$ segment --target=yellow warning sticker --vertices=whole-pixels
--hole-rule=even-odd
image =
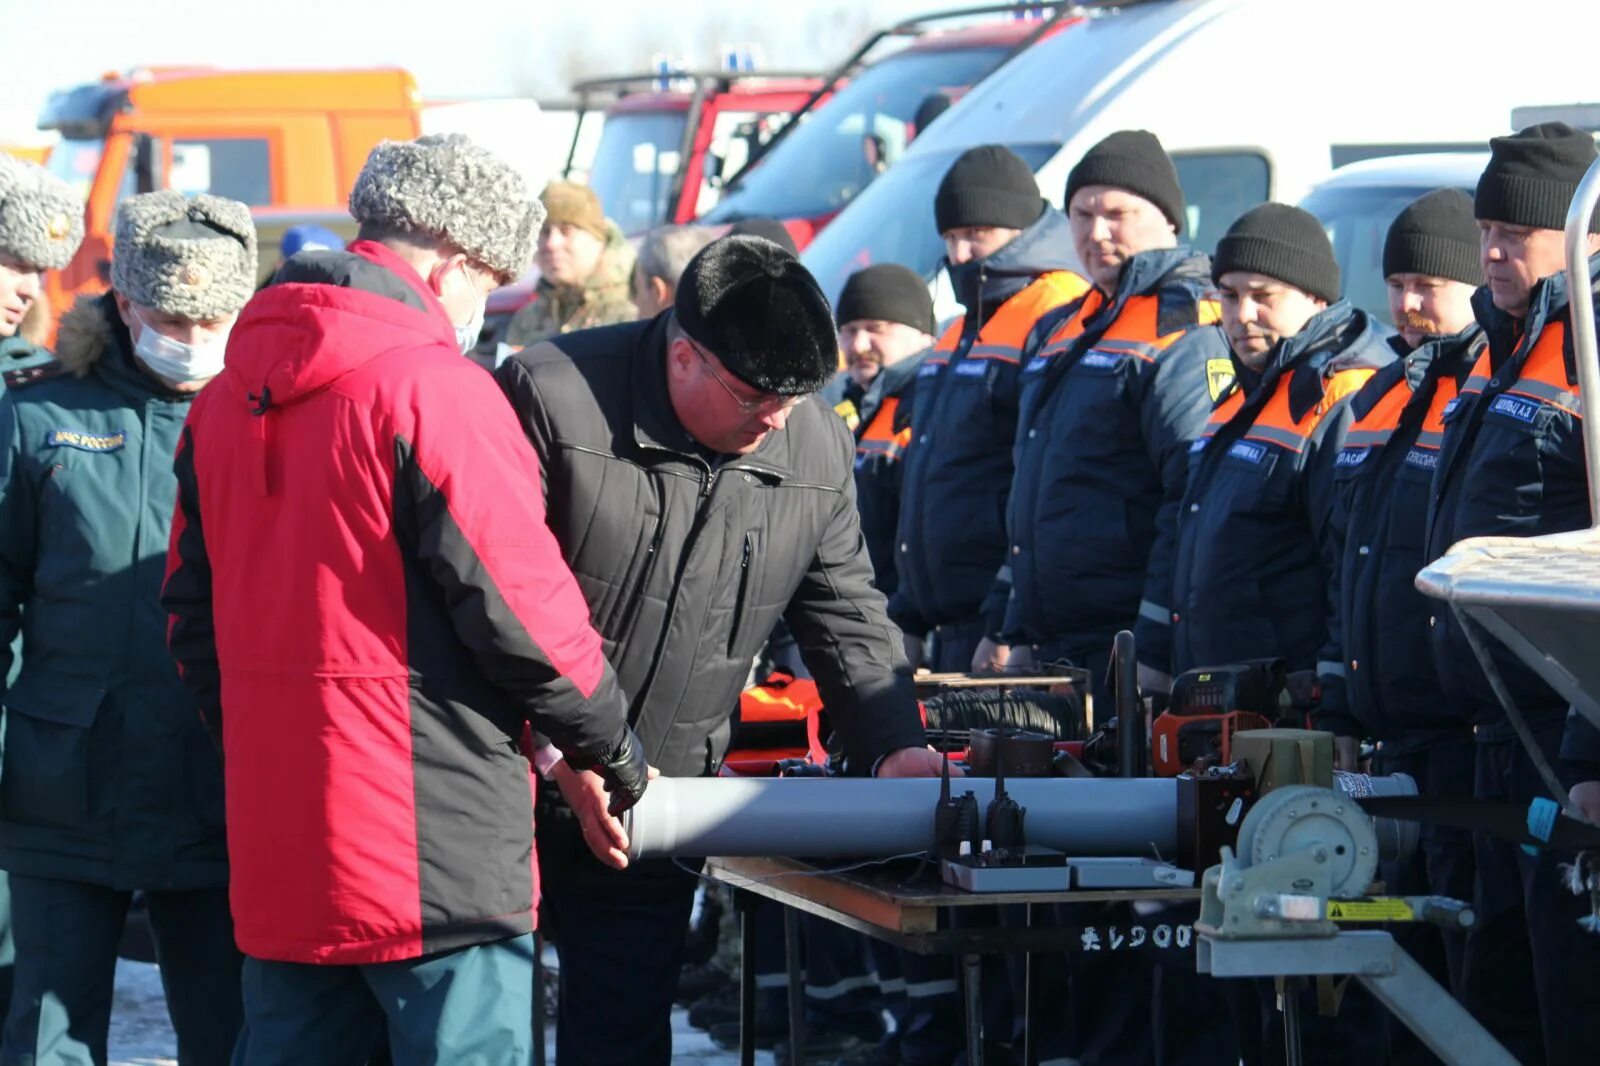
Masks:
[[[1363,922],[1412,921],[1416,919],[1413,909],[1403,898],[1376,898],[1359,900],[1328,900],[1327,917],[1335,921]]]

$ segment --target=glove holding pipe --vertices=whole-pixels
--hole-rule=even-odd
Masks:
[[[575,770],[594,770],[602,779],[610,798],[607,809],[612,817],[618,816],[638,803],[647,788],[649,777],[649,767],[639,738],[630,727],[624,726],[617,740],[591,761],[567,755],[568,764]]]

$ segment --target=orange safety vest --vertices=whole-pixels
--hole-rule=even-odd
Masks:
[[[1297,454],[1301,453],[1322,419],[1341,399],[1359,390],[1375,372],[1375,368],[1359,367],[1335,372],[1325,383],[1322,399],[1297,421],[1291,416],[1290,385],[1295,373],[1285,373],[1278,382],[1273,395],[1241,438],[1282,447]],[[1232,419],[1245,402],[1245,392],[1234,384],[1213,413],[1201,439],[1207,441]]]
[[[1157,334],[1161,294],[1153,292],[1128,298],[1115,320],[1082,358],[1086,365],[1096,365],[1092,360],[1099,358],[1109,366],[1123,353],[1131,354],[1147,363],[1155,362],[1159,354],[1195,328],[1212,325],[1220,321],[1220,303],[1207,298],[1198,304],[1198,321],[1192,325],[1164,335]],[[1109,299],[1098,289],[1092,289],[1077,309],[1054,329],[1026,369],[1029,376],[1045,371],[1051,360],[1066,351],[1083,334],[1086,324]],[[1231,359],[1211,360],[1226,366],[1217,368],[1221,378],[1213,379],[1213,368],[1208,366],[1208,380],[1214,400],[1234,377]]]
[[[899,403],[899,397],[887,397],[881,402],[872,420],[858,438],[856,445],[857,460],[870,456],[881,456],[891,462],[898,460],[911,439],[912,432],[909,425],[896,432],[895,421]]]
[[[982,375],[986,361],[993,360],[1020,366],[1023,345],[1038,320],[1049,312],[1080,297],[1089,290],[1089,282],[1071,271],[1052,271],[1040,276],[1018,293],[1005,301],[982,328],[956,368],[956,373],[974,373],[962,369],[962,364],[976,368],[976,373]],[[960,345],[963,334],[964,319],[958,319],[948,327],[919,371],[919,377],[932,376],[949,363]]]

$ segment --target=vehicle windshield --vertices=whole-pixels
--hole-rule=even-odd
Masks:
[[[104,141],[100,139],[70,139],[64,138],[53,147],[47,165],[49,171],[68,184],[82,198],[87,199],[104,150]]]
[[[608,218],[612,219],[626,235],[641,232],[662,224],[670,214],[668,200],[682,162],[680,155],[687,114],[686,110],[617,113],[606,118],[587,181],[598,197]]]
[[[1301,206],[1318,218],[1327,230],[1342,272],[1344,295],[1351,303],[1366,310],[1381,321],[1389,322],[1386,282],[1382,268],[1383,247],[1388,230],[1396,217],[1412,201],[1436,187],[1429,185],[1391,185],[1366,187],[1326,188],[1315,190],[1303,200]]]
[[[871,264],[887,262],[901,263],[932,281],[945,251],[934,220],[933,205],[938,186],[960,151],[928,152],[902,162],[864,192],[861,202],[821,231],[801,256],[831,301],[835,302],[849,275]],[[1009,146],[1036,171],[1059,150],[1060,144],[1014,144]],[[918,205],[913,209],[901,209],[901,205]]]
[[[751,217],[816,219],[838,212],[880,174],[897,161],[908,143],[912,118],[920,104],[934,92],[964,90],[998,64],[1007,53],[1003,48],[988,47],[895,54],[869,67],[814,112],[769,155],[725,192],[718,206],[705,217],[707,222],[729,222]]]

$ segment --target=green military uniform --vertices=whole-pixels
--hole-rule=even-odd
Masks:
[[[38,973],[20,965],[0,1063],[103,1061],[115,950],[132,890],[145,890],[150,909],[183,916],[157,931],[157,950],[175,1023],[188,1022],[184,1061],[225,1062],[239,1025],[238,961],[227,910],[221,763],[165,646],[165,619],[159,600],[177,484],[171,462],[191,398],[167,388],[136,365],[129,336],[109,295],[79,304],[62,323],[58,366],[14,386],[0,401],[0,642],[9,649],[20,630],[25,648],[20,672],[5,693],[4,767],[0,777],[0,866],[11,873],[20,957],[37,951]]]
[[[33,380],[51,372],[55,360],[49,350],[18,337],[0,338],[0,393],[12,385]],[[10,920],[10,893],[9,876],[0,869],[0,1019],[9,1010],[15,957],[15,949]],[[14,681],[20,668],[20,637],[11,644],[12,663],[6,679],[7,688]],[[0,727],[0,752],[3,752],[3,727]]]
[[[506,342],[515,347],[523,347],[566,333],[636,320],[638,314],[630,296],[635,254],[615,224],[607,220],[606,225],[606,243],[595,271],[582,286],[555,286],[542,279],[537,286],[535,300],[516,313],[507,329]]]

